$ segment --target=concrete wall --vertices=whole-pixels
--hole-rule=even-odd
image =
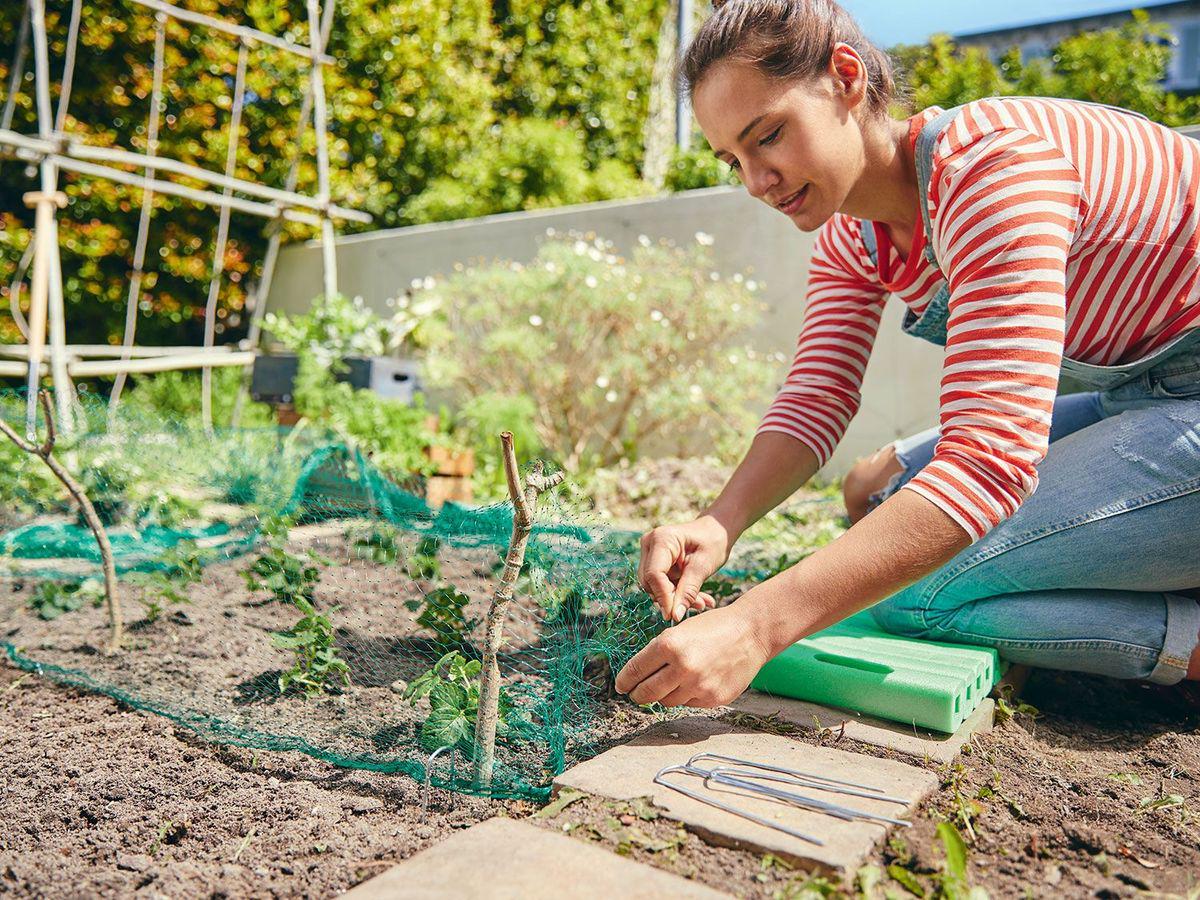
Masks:
[[[529,260],[548,230],[596,232],[626,253],[641,235],[690,243],[699,230],[714,236],[713,249],[721,272],[749,271],[761,285],[769,311],[751,339],[758,350],[791,356],[803,316],[803,300],[813,236],[797,230],[788,219],[748,196],[739,186],[696,191],[660,198],[609,202],[375,232],[340,239],[337,248],[340,288],[345,294],[360,295],[382,312],[386,298],[399,294],[415,278],[450,272],[455,263],[494,258]],[[891,300],[867,371],[862,408],[826,471],[839,475],[857,458],[891,440],[935,424],[941,350],[899,332],[900,303]],[[321,289],[320,247],[308,244],[288,247],[282,253],[267,306],[272,310],[303,311]],[[659,446],[658,453],[695,454],[703,450],[689,442],[688,446]]]

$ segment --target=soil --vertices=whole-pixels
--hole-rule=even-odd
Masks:
[[[16,896],[331,897],[449,835],[491,815],[534,816],[538,806],[526,801],[488,801],[435,789],[428,815],[421,815],[421,786],[404,775],[340,768],[299,753],[258,751],[209,741],[170,720],[6,666],[0,668],[0,788],[6,801],[0,823],[0,892]],[[914,816],[915,827],[870,860],[881,871],[898,866],[932,892],[945,859],[935,823],[949,817],[969,841],[969,879],[998,897],[1126,897],[1149,891],[1185,897],[1200,880],[1200,715],[1183,712],[1143,686],[1061,673],[1035,672],[1022,696],[1032,707],[973,743],[957,764],[937,769],[943,786]],[[258,729],[293,734],[335,725],[348,753],[389,753],[380,731],[409,740],[422,714],[400,700],[391,684],[412,675],[403,649],[417,648],[420,634],[402,600],[426,588],[356,557],[339,522],[308,537],[315,550],[341,563],[324,571],[318,595],[323,607],[338,606],[339,638],[351,660],[353,687],[343,694],[304,703],[272,692],[284,655],[272,647],[266,631],[288,627],[296,611],[251,595],[238,573],[244,562],[209,566],[191,602],[132,632],[137,649],[109,659],[95,653],[104,638],[102,610],[83,609],[45,624],[24,611],[28,589],[0,582],[0,631],[38,656],[131,685],[153,674],[162,691],[183,691],[194,709],[244,715]],[[616,805],[591,797],[533,821],[747,898],[786,896],[808,877],[772,859],[709,845],[640,805]],[[478,616],[490,590],[495,552],[480,549],[444,554],[443,573],[471,597],[467,616]],[[595,752],[629,738],[664,716],[610,698],[594,732]],[[512,632],[516,651],[535,648],[539,610],[525,608]],[[878,755],[886,752],[826,733],[795,732],[794,737]],[[885,880],[902,897],[899,882]]]

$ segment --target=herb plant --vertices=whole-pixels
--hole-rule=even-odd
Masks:
[[[411,611],[422,610],[415,623],[434,632],[434,640],[440,647],[447,649],[462,645],[470,632],[478,623],[479,619],[467,619],[464,610],[471,599],[452,585],[444,585],[428,593],[423,600],[409,600],[405,605]]]
[[[402,696],[414,706],[424,697],[429,697],[430,713],[421,727],[420,740],[422,746],[431,751],[440,747],[449,745],[471,752],[479,703],[479,677],[482,666],[479,660],[469,660],[456,651],[451,651],[438,660],[432,668],[413,681]],[[510,731],[507,718],[512,708],[511,700],[503,688],[500,694],[497,736],[504,736]]]
[[[400,557],[402,553],[399,530],[387,523],[378,523],[354,535],[353,548],[354,555],[361,559],[366,559],[381,565],[389,565],[395,563]]]
[[[308,560],[293,555],[286,550],[287,530],[290,523],[280,519],[270,519],[263,522],[262,530],[267,539],[266,546],[260,554],[242,574],[250,591],[269,590],[274,600],[298,605],[301,600],[311,604],[320,574],[313,562],[322,560],[310,553]]]
[[[421,580],[436,581],[440,576],[440,563],[438,558],[441,542],[437,537],[425,536],[418,541],[415,552],[406,560],[406,567],[409,577],[415,580]]]
[[[291,669],[281,674],[278,685],[282,694],[295,687],[299,688],[307,698],[325,693],[330,678],[339,678],[346,687],[350,684],[348,664],[340,658],[334,640],[334,630],[329,618],[317,612],[311,602],[298,595],[292,601],[304,615],[292,628],[285,632],[272,632],[272,640],[277,648],[294,652],[294,661]]]
[[[66,613],[80,609],[87,601],[97,605],[103,601],[104,595],[103,583],[96,579],[87,579],[79,582],[44,581],[38,584],[29,602],[29,606],[42,620],[51,621]]]

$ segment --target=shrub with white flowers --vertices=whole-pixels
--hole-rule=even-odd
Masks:
[[[687,248],[642,237],[629,258],[618,255],[610,242],[592,235],[550,233],[532,263],[497,261],[475,267],[460,267],[432,290],[440,311],[423,331],[428,342],[427,380],[452,392],[459,404],[483,395],[533,398],[536,413],[533,425],[545,449],[570,469],[633,457],[650,440],[666,445],[679,456],[743,448],[769,395],[777,367],[747,344],[746,332],[758,322],[763,307],[756,283],[740,275],[728,279],[714,272],[711,237],[701,232]]]

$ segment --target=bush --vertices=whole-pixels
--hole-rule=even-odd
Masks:
[[[120,407],[128,412],[138,411],[168,422],[199,424],[201,415],[201,374],[197,371],[168,371],[144,377],[134,376],[133,388],[122,399]],[[212,408],[214,425],[222,427],[230,424],[242,373],[241,368],[217,368],[212,370]],[[275,425],[274,416],[269,406],[246,399],[239,424],[242,427],[262,427]]]
[[[608,241],[575,235],[547,240],[532,263],[502,262],[461,270],[435,289],[440,299],[440,327],[430,326],[429,380],[452,389],[464,403],[491,395],[526,394],[534,403],[533,426],[540,443],[571,470],[635,455],[642,444],[655,437],[678,442],[702,434],[704,447],[689,445],[686,450],[730,449],[731,440],[743,444],[775,373],[765,360],[740,343],[744,332],[759,319],[758,285],[739,274],[725,279],[714,271],[708,236],[700,234],[696,243],[685,249],[643,238],[629,260],[616,255]]]
[[[706,144],[702,144],[700,148],[693,147],[685,151],[675,147],[666,175],[664,186],[667,190],[674,192],[726,185],[735,185],[740,182],[729,165],[716,158]]]
[[[552,122],[511,118],[499,127],[492,140],[481,143],[446,175],[436,179],[404,208],[406,217],[416,221],[433,222],[646,194],[650,190],[628,165],[609,159],[592,171],[586,165],[584,142],[577,132]]]

